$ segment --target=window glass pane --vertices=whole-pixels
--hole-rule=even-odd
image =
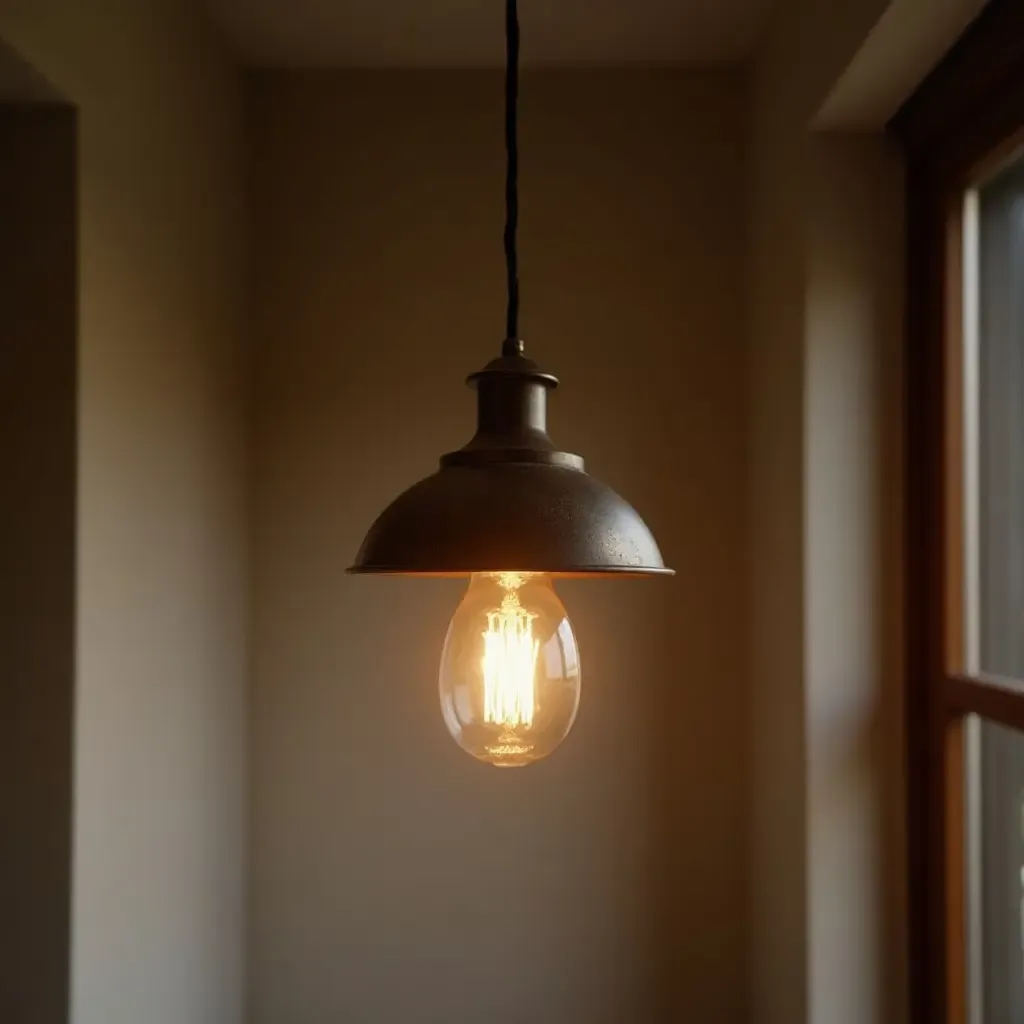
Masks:
[[[969,783],[968,868],[970,987],[970,1024],[999,1024],[1024,1021],[1024,735],[991,722],[974,719],[969,725],[968,756]]]
[[[1024,680],[1024,160],[1017,160],[967,198],[964,245],[965,285],[965,482],[967,613],[967,669],[973,673]]]

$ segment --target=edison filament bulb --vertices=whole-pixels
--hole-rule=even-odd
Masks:
[[[473,573],[468,590],[450,623],[441,663],[439,680],[442,709],[449,732],[464,750],[484,762],[501,767],[525,766],[550,754],[569,732],[579,706],[580,674],[578,650],[571,624],[548,574],[520,572]]]

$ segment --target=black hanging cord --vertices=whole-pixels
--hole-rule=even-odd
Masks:
[[[505,137],[507,158],[506,173],[506,221],[504,233],[504,245],[507,273],[507,322],[504,354],[518,353],[522,347],[518,339],[519,291],[517,241],[518,215],[518,147],[517,130],[519,51],[519,27],[517,0],[506,0],[506,72],[505,95]]]

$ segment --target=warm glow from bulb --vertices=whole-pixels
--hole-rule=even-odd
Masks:
[[[487,613],[488,627],[483,633],[484,651],[482,662],[484,694],[484,721],[510,729],[531,728],[535,712],[535,675],[539,644],[533,635],[533,620],[537,617],[522,607],[517,593],[522,580],[513,574],[503,574],[501,581],[505,593],[500,608]]]
[[[579,703],[580,681],[578,649],[566,611],[555,592],[549,574],[521,571],[473,573],[469,586],[452,619],[445,642],[439,674],[439,690],[446,726],[459,745],[473,756],[496,767],[519,767],[548,756],[570,729]]]

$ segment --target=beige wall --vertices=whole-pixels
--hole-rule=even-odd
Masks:
[[[808,154],[804,233],[806,252],[804,441],[803,450],[805,530],[804,541],[807,803],[809,1020],[841,1024],[905,1021],[905,884],[902,686],[902,568],[900,375],[902,347],[902,167],[897,148],[876,137],[831,134],[814,137]]]
[[[752,70],[750,383],[752,486],[752,751],[753,765],[752,978],[755,1020],[780,1024],[801,1020],[823,1024],[904,1021],[902,920],[901,743],[898,656],[892,650],[893,610],[899,608],[899,549],[890,526],[898,523],[898,490],[891,455],[900,448],[891,368],[899,350],[901,200],[899,162],[877,134],[849,140],[812,132],[815,114],[885,7],[875,0],[828,4],[807,0],[787,8],[768,35]]]
[[[744,190],[741,92],[736,77],[723,73],[572,72],[529,75],[523,85],[523,329],[529,351],[564,379],[552,409],[553,436],[638,506],[680,574],[673,582],[578,583],[560,587],[578,631],[584,663],[584,702],[572,735],[549,762],[502,775],[467,758],[445,734],[435,675],[447,622],[461,594],[457,583],[343,577],[363,532],[383,505],[471,434],[474,406],[460,379],[498,351],[503,325],[501,92],[498,74],[263,74],[255,80],[250,110],[254,227],[253,629],[250,980],[253,1024],[317,1024],[345,1019],[387,1022],[745,1021],[747,767],[745,752],[745,582],[742,348]]]
[[[901,441],[902,169],[899,154],[883,134],[885,121],[978,9],[978,0],[948,0],[937,13],[931,0],[798,0],[781,8],[750,69],[750,417],[752,583],[751,588],[752,870],[751,971],[754,1020],[772,1024],[857,1024],[906,1020],[904,796],[901,649]]]
[[[0,7],[0,37],[79,110],[79,190],[77,619],[71,1020],[78,1024],[228,1024],[241,1019],[242,957],[244,598],[243,385],[240,351],[245,258],[240,82],[208,26],[189,3],[124,0],[15,0]]]

